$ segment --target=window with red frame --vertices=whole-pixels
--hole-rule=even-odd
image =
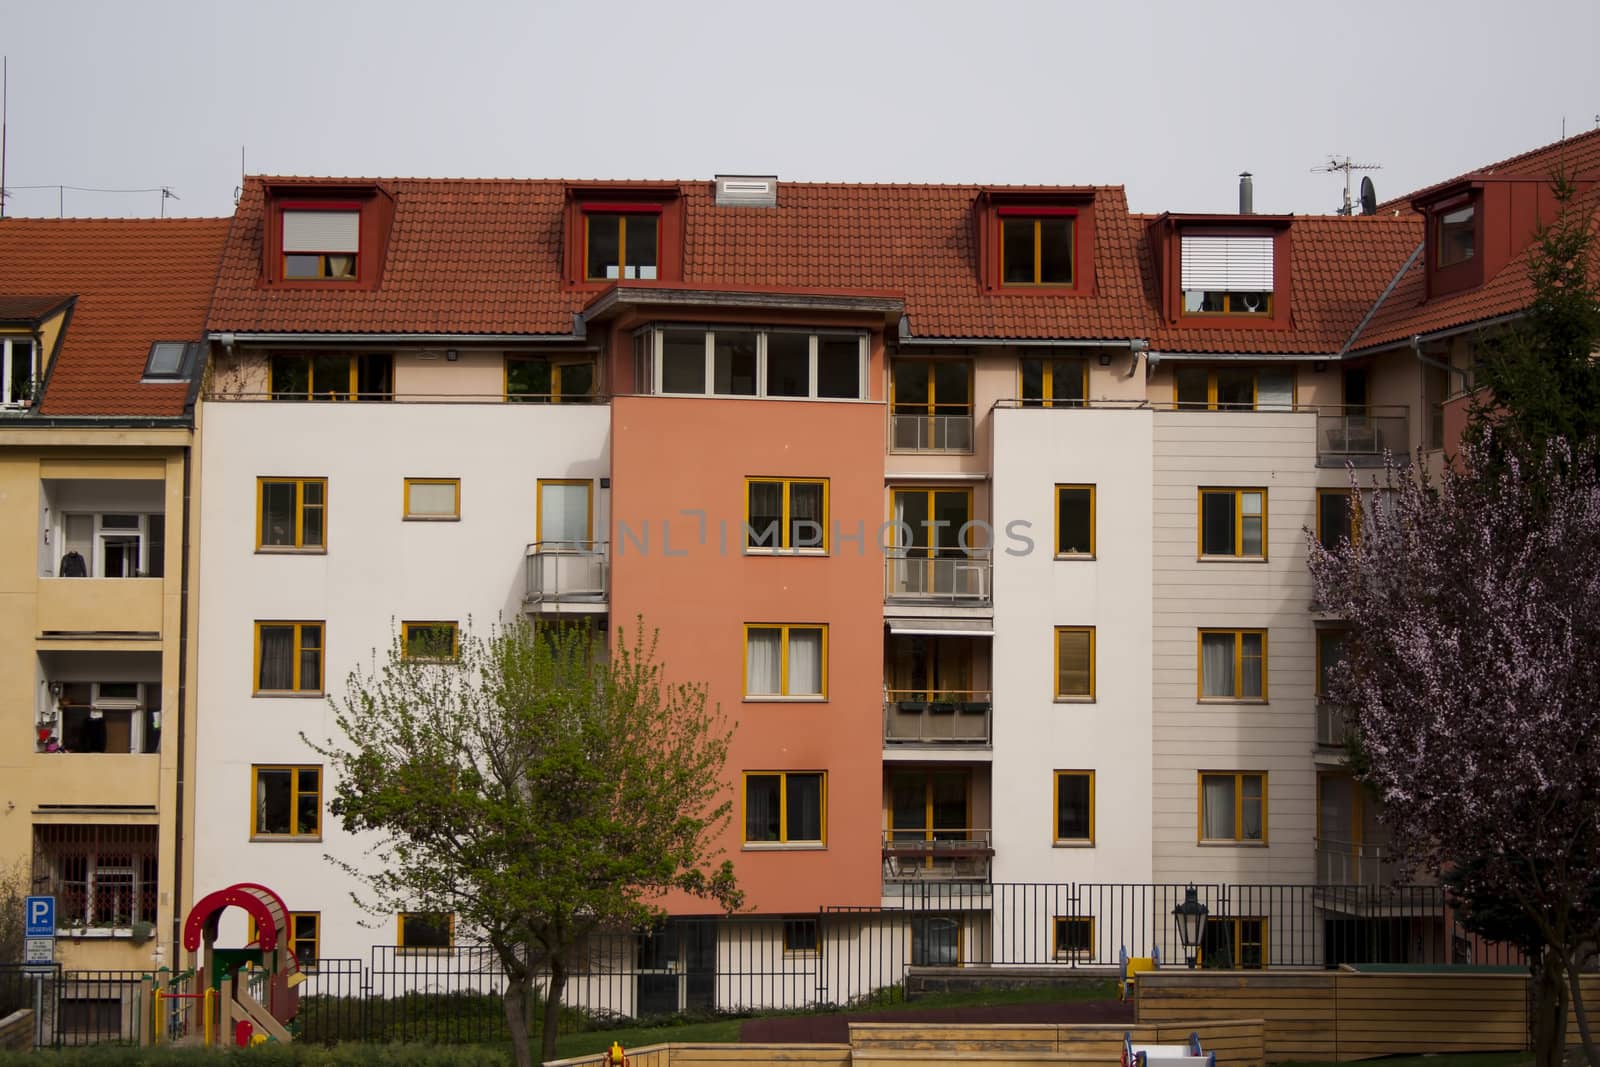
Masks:
[[[1001,281],[1004,286],[1072,286],[1075,281],[1076,210],[1068,208],[1003,208],[999,208]]]
[[[625,205],[591,204],[583,208],[585,232],[585,279],[591,281],[654,280],[658,277],[660,257],[660,207],[655,205]]]
[[[361,212],[356,205],[311,209],[285,206],[281,214],[281,244],[283,277],[287,280],[305,281],[328,280],[353,281],[357,279]]]
[[[1475,256],[1475,205],[1470,201],[1454,201],[1435,210],[1435,263],[1437,268],[1445,268],[1469,261]]]

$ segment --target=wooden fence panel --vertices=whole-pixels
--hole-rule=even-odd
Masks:
[[[1138,1022],[1165,1025],[1191,1020],[1261,1019],[1263,1024],[1263,1056],[1265,1060],[1333,1060],[1337,1058],[1334,973],[1328,972],[1169,971],[1142,972],[1137,981],[1136,1006]]]
[[[1527,1025],[1526,1002],[1527,978],[1511,974],[1375,973],[1346,973],[1337,975],[1337,1057],[1342,1061],[1387,1055],[1523,1049],[1526,1045]]]

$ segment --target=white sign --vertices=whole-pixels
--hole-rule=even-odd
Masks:
[[[35,970],[42,964],[46,969],[55,963],[54,951],[55,942],[53,938],[30,938],[25,938],[24,955],[24,962],[28,965],[34,965]]]

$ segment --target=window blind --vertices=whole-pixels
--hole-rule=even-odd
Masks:
[[[1273,290],[1273,238],[1269,236],[1257,237],[1184,235],[1181,239],[1181,287],[1185,290],[1251,292],[1269,292]]]
[[[284,211],[283,216],[283,253],[356,253],[359,249],[359,211]]]

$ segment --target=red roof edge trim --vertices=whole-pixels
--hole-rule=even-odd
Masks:
[[[664,206],[659,203],[613,201],[581,201],[580,205],[583,212],[587,214],[615,213],[644,214],[661,214]]]

